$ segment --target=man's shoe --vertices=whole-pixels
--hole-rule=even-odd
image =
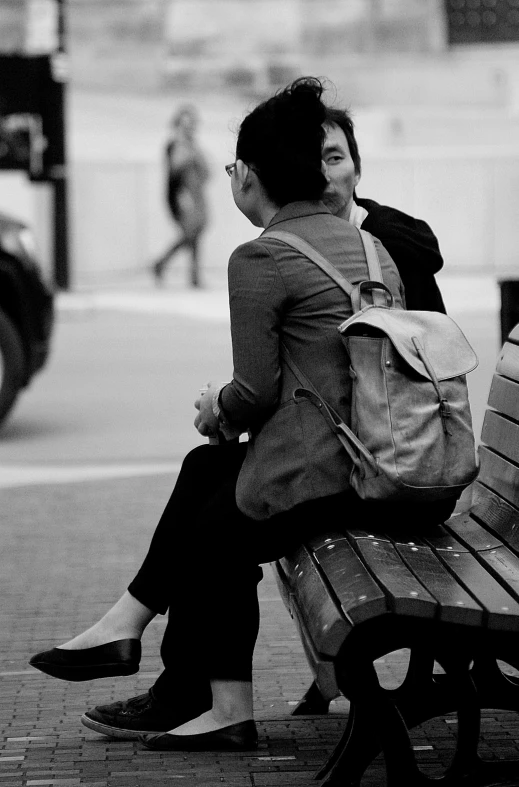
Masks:
[[[207,710],[211,707],[210,694],[207,701],[195,700],[181,707],[170,708],[163,705],[153,698],[150,692],[142,694],[125,701],[119,701],[108,705],[98,706],[84,714],[81,718],[82,724],[97,733],[117,738],[130,739],[138,739],[140,735],[161,732],[177,727]]]
[[[174,751],[187,751],[252,750],[256,748],[258,739],[256,727],[254,720],[249,720],[209,732],[191,735],[177,735],[169,733],[154,735],[143,735],[138,738],[147,749]]]
[[[141,644],[139,639],[123,639],[95,647],[76,650],[57,648],[38,653],[30,659],[30,665],[53,677],[69,681],[83,681],[107,677],[126,676],[138,673],[141,654]]]

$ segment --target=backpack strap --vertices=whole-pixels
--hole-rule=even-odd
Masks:
[[[319,409],[333,432],[339,440],[355,465],[362,471],[360,454],[378,475],[379,470],[376,460],[338,414],[320,395],[313,385],[296,364],[284,343],[281,343],[281,356],[296,379],[303,387],[295,389],[293,393],[294,398],[306,398]],[[353,310],[358,311],[361,306],[361,285],[354,286],[322,255],[311,245],[295,234],[284,231],[268,231],[260,237],[272,237],[294,248],[313,262],[325,273],[351,298]],[[369,271],[370,281],[360,284],[374,286],[371,291],[374,305],[386,306],[386,294],[376,287],[380,284],[392,300],[392,294],[383,282],[380,264],[372,236],[367,232],[359,230],[364,248]],[[357,300],[359,305],[355,309]]]
[[[293,393],[294,399],[305,398],[319,409],[332,431],[337,437],[355,465],[362,471],[362,466],[359,455],[363,456],[364,460],[370,465],[377,475],[379,470],[376,460],[363,444],[346,424],[341,417],[321,396],[310,381],[299,368],[290,354],[288,349],[283,342],[281,348],[282,357],[298,382],[305,387],[295,389]]]
[[[380,262],[374,241],[373,236],[368,232],[359,228],[358,230],[362,241],[368,266],[370,280],[369,284],[376,282],[384,284]],[[371,291],[374,306],[387,306],[385,293],[380,289],[374,288]],[[360,311],[361,305],[361,292],[359,288],[358,295],[356,291],[352,299],[354,312]]]
[[[322,255],[310,244],[298,236],[290,232],[273,230],[263,233],[262,237],[270,237],[279,240],[297,250],[313,262],[331,278],[336,282],[350,298],[354,290],[354,286],[339,272],[337,268]]]
[[[263,233],[262,237],[269,237],[279,240],[297,250],[313,262],[337,284],[351,298],[354,313],[359,311],[362,305],[361,293],[358,287],[353,285],[340,273],[338,269],[310,244],[306,241],[293,233],[281,230],[274,230]],[[366,258],[370,280],[362,283],[373,285],[370,289],[374,306],[387,306],[387,297],[381,288],[377,288],[376,284],[381,284],[385,287],[377,251],[371,234],[362,230],[358,230],[361,238]]]
[[[379,259],[372,235],[364,230],[358,229],[363,244],[369,271],[370,280],[384,283]]]

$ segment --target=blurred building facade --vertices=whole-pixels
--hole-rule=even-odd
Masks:
[[[437,101],[445,86],[447,102],[487,101],[488,92],[496,92],[496,101],[502,101],[503,83],[512,81],[519,37],[519,0],[68,0],[73,78],[80,84],[100,85],[104,81],[113,85],[176,90],[228,89],[262,93],[278,87],[300,73],[326,74],[340,85],[349,74],[348,91],[355,106],[388,103],[395,99],[409,103]],[[499,62],[500,74],[488,73],[492,61]],[[441,70],[450,72],[451,97]],[[358,83],[350,76],[355,69],[361,74]],[[468,89],[469,72],[475,73],[472,88]],[[452,86],[456,81],[460,86],[457,92]],[[433,70],[440,69],[435,80]],[[13,7],[17,0],[7,0]]]
[[[338,102],[353,108],[364,163],[360,193],[425,218],[437,232],[450,271],[493,273],[499,278],[517,274],[519,169],[519,0],[67,0],[71,87],[83,96],[82,125],[76,127],[71,158],[74,282],[92,283],[141,268],[168,241],[171,227],[163,205],[161,134],[176,101],[193,100],[202,108],[204,141],[215,166],[211,189],[212,219],[207,238],[211,262],[223,274],[231,248],[251,236],[249,227],[229,218],[224,198],[229,186],[222,166],[231,158],[233,141],[228,120],[256,99],[303,73],[326,76],[336,85]],[[25,43],[23,0],[0,0],[0,50],[22,51]],[[36,224],[42,247],[47,248],[45,194],[33,206],[20,184],[19,215]],[[94,97],[98,88],[113,105],[101,144],[97,130],[83,121],[102,117],[102,105]],[[132,125],[132,98],[136,92],[149,99],[153,118]],[[9,181],[5,194],[5,210],[12,204],[19,184]],[[120,90],[120,111],[110,97]],[[46,187],[26,186],[36,195]]]
[[[356,107],[404,105],[413,106],[519,106],[519,0],[66,0],[71,78],[77,86],[168,91],[228,90],[260,95],[282,86],[302,72],[328,76]],[[26,12],[29,0],[0,0],[0,53],[24,51]],[[55,0],[30,0],[31,5],[51,3]]]

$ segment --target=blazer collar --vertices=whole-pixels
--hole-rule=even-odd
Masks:
[[[331,213],[322,201],[296,201],[288,204],[282,207],[274,216],[265,229],[265,231],[275,225],[285,221],[322,213],[327,214]]]

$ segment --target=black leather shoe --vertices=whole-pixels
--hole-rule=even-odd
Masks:
[[[77,650],[70,650],[55,648],[37,654],[30,659],[30,665],[53,677],[69,681],[83,681],[107,677],[132,675],[138,672],[141,655],[141,644],[139,639],[123,639],[95,647]]]
[[[190,698],[189,703],[175,705],[174,710],[160,703],[148,692],[125,701],[119,701],[108,705],[98,706],[84,714],[81,718],[82,724],[95,732],[116,738],[129,739],[137,739],[142,735],[161,732],[177,727],[212,707],[212,698],[209,688],[205,697],[196,698]]]
[[[206,751],[229,750],[251,750],[256,748],[258,739],[255,722],[250,720],[222,728],[215,731],[191,735],[177,735],[169,733],[157,735],[143,735],[138,738],[147,749],[176,751]]]

